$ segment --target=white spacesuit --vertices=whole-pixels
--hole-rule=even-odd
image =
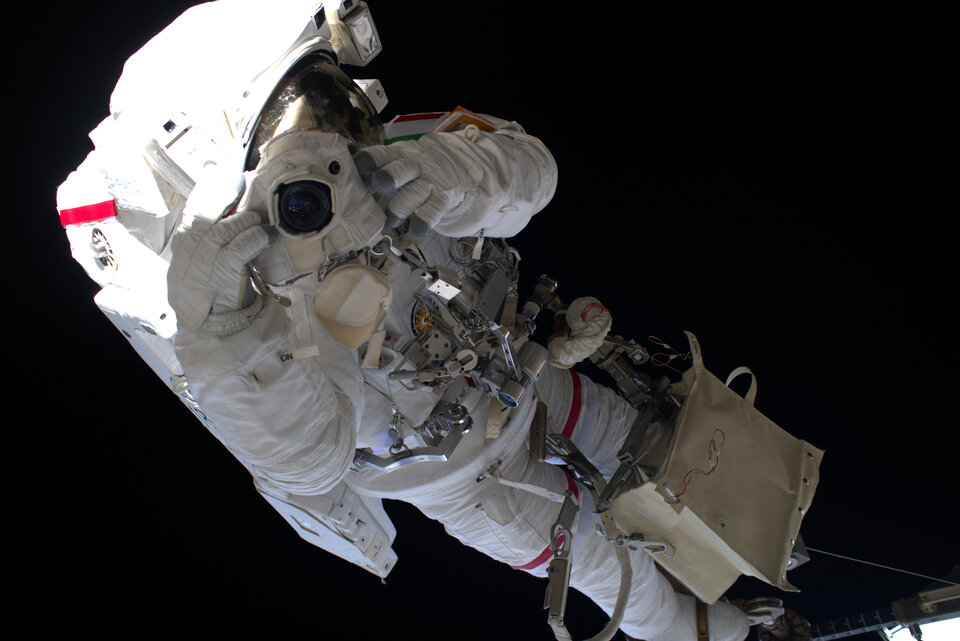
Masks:
[[[77,258],[103,288],[97,302],[208,428],[250,471],[260,492],[306,537],[383,576],[392,568],[391,527],[377,500],[387,497],[412,503],[463,543],[516,568],[544,577],[559,543],[550,533],[571,493],[580,509],[567,530],[572,535],[570,584],[613,614],[622,574],[614,546],[593,531],[593,496],[560,466],[532,461],[526,444],[539,401],[547,408],[546,430],[567,436],[607,478],[637,412],[622,397],[567,368],[594,349],[609,326],[609,313],[593,299],[577,299],[566,312],[578,329],[564,351],[537,347],[505,317],[515,294],[517,257],[501,239],[516,235],[553,197],[558,171],[548,149],[514,123],[460,111],[447,119],[419,118],[430,133],[386,145],[374,104],[337,66],[337,55],[359,65],[377,52],[376,30],[353,6],[322,11],[315,0],[268,3],[223,0],[191,9],[129,60],[111,101],[111,116],[91,135],[98,148],[60,189],[58,205]],[[630,553],[632,581],[620,628],[633,638],[696,640],[695,599],[677,594],[646,553]],[[741,640],[749,629],[746,615],[730,604],[719,602],[709,607],[709,639]],[[323,518],[336,520],[350,543],[339,551]],[[345,503],[366,519],[332,516]],[[375,101],[380,85],[365,83]]]

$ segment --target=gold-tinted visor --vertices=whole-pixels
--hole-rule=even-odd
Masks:
[[[259,164],[261,147],[271,139],[294,128],[305,130],[320,130],[345,136],[353,153],[368,145],[384,144],[383,126],[376,109],[361,89],[343,72],[325,56],[313,56],[298,62],[278,84],[259,116],[244,170],[251,170]]]

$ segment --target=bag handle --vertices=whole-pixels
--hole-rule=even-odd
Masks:
[[[731,371],[724,384],[729,387],[731,382],[738,377],[744,374],[749,374],[751,378],[751,384],[744,398],[752,407],[754,404],[757,392],[757,379],[754,373],[747,366],[740,366]],[[694,368],[697,372],[701,372],[705,370],[703,363],[701,350],[699,342],[695,335],[689,331],[684,331],[687,337],[691,348],[691,356],[693,360]]]
[[[731,371],[724,384],[729,387],[732,381],[743,374],[749,374],[751,378],[750,386],[744,397],[747,402],[751,405],[754,405],[757,391],[757,379],[754,373],[746,366],[740,366]]]

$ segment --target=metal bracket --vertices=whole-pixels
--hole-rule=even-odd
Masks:
[[[671,559],[676,553],[676,547],[666,541],[646,539],[643,534],[638,533],[634,533],[627,536],[622,534],[617,535],[613,543],[619,547],[626,547],[629,549],[642,549],[650,554],[662,554]]]
[[[264,296],[272,298],[283,307],[289,307],[293,304],[290,299],[273,291],[263,278],[258,268],[252,262],[248,264],[250,276],[250,282],[252,287],[257,295]]]
[[[421,429],[418,437],[427,439],[431,446],[399,449],[389,457],[379,456],[365,450],[356,450],[353,463],[358,470],[367,464],[384,472],[391,472],[414,463],[425,461],[447,461],[460,442],[462,438],[473,426],[473,419],[461,405],[441,402],[430,418],[433,424],[431,430]]]
[[[614,379],[621,394],[633,407],[637,407],[642,403],[649,400],[653,389],[648,375],[637,371],[621,356],[625,354],[633,364],[642,364],[649,359],[645,349],[632,340],[628,342],[617,336],[605,338],[604,344],[589,357],[592,362],[605,371]]]
[[[495,335],[498,340],[511,377],[515,380],[520,380],[521,374],[518,368],[516,353],[512,344],[512,340],[509,330],[502,326],[491,327]]]
[[[545,437],[547,450],[551,455],[561,459],[565,462],[576,480],[589,488],[596,498],[603,493],[607,485],[606,481],[595,466],[582,454],[570,438],[562,434],[547,434]]]

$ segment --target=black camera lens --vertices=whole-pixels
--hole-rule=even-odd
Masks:
[[[277,207],[278,211],[278,222],[281,228],[289,233],[296,234],[302,234],[316,231],[321,229],[329,223],[332,217],[332,205],[331,194],[329,186],[323,183],[314,181],[298,181],[288,184],[282,184],[278,189]]]

